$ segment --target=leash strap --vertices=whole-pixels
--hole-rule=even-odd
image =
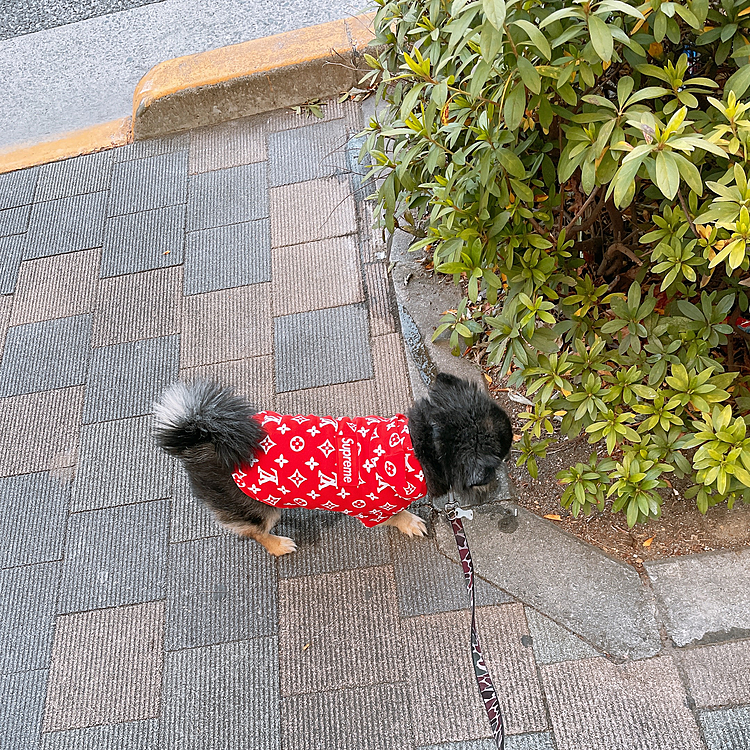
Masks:
[[[464,528],[459,514],[460,508],[446,508],[447,515],[452,527],[460,557],[471,605],[471,654],[480,695],[486,711],[493,734],[496,747],[500,750],[504,750],[504,726],[497,696],[491,677],[485,663],[476,627],[475,611],[474,574],[473,564]]]

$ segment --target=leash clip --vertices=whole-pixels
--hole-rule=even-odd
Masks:
[[[446,503],[446,504],[444,509],[449,520],[452,521],[461,518],[469,520],[473,520],[473,511],[469,509],[464,509],[460,507],[454,502]]]

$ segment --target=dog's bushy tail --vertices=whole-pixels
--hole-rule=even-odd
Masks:
[[[164,391],[154,408],[154,433],[159,446],[168,453],[188,462],[199,448],[211,444],[220,463],[231,471],[239,464],[248,460],[255,452],[265,436],[265,432],[259,422],[251,418],[257,412],[250,403],[231,389],[206,380],[197,380],[190,383],[178,382]]]

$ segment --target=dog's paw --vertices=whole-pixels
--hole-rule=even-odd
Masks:
[[[280,556],[294,552],[298,549],[296,543],[290,538],[272,535],[269,535],[265,542],[264,546],[269,553],[274,556]]]
[[[425,522],[419,517],[407,511],[403,511],[398,521],[397,527],[401,532],[410,537],[421,537],[426,535],[427,531]]]

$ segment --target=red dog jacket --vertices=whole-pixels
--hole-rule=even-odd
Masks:
[[[266,429],[267,437],[262,441],[257,455],[247,463],[236,467],[233,477],[238,487],[246,494],[261,502],[281,508],[301,507],[339,511],[356,517],[369,527],[375,526],[404,509],[427,492],[423,471],[414,454],[406,416],[400,415],[390,418],[375,417],[345,418],[282,415],[268,410],[253,416]]]

